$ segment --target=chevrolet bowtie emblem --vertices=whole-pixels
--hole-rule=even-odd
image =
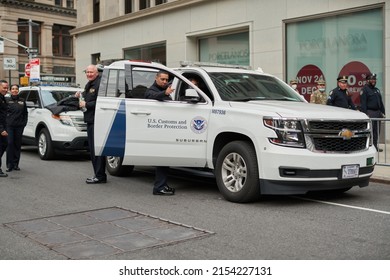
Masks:
[[[342,139],[344,140],[349,140],[355,135],[354,132],[348,129],[342,129],[339,133],[338,135],[344,138]]]

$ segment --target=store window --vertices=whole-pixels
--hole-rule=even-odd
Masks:
[[[132,60],[149,61],[158,62],[164,65],[166,65],[166,44],[164,43],[161,43],[157,44],[139,47],[124,50],[124,59]]]
[[[70,57],[73,55],[73,40],[71,34],[70,36],[70,31],[74,27],[53,24],[53,28],[52,32],[53,38],[53,43],[52,41],[53,49],[53,55],[57,56],[61,56]]]
[[[360,106],[360,92],[366,81],[366,74],[371,71],[378,75],[377,87],[382,90],[383,80],[383,41],[384,33],[382,9],[372,9],[348,14],[336,15],[318,19],[288,23],[286,25],[286,80],[296,78],[298,81],[298,90],[306,99],[310,100],[310,95],[316,88],[317,79],[323,78],[326,82],[327,93],[337,86],[337,77],[341,75],[348,75],[348,92],[352,95],[352,99],[356,105]]]
[[[209,62],[226,64],[239,65],[250,65],[249,52],[249,32],[242,32],[233,34],[217,36],[205,38],[199,40],[200,50],[200,61],[205,62]]]

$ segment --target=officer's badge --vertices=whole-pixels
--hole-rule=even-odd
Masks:
[[[95,93],[95,89],[93,88],[92,87],[89,91],[89,93],[94,94]]]

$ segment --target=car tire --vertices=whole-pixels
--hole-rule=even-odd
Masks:
[[[252,144],[246,141],[234,141],[227,144],[220,152],[217,158],[215,172],[216,180],[219,190],[226,200],[233,202],[242,203],[260,200],[260,191],[258,165],[256,156],[256,152]]]
[[[134,168],[134,166],[128,165],[122,165],[123,159],[122,157],[108,156],[106,158],[106,168],[109,174],[113,176],[120,176],[118,177],[129,175],[131,174]]]
[[[55,156],[55,152],[53,146],[52,140],[49,132],[46,128],[42,128],[44,129],[41,129],[38,135],[38,142],[37,140],[38,151],[39,155],[42,160],[49,160],[54,158]]]

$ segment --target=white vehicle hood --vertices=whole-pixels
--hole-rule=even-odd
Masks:
[[[326,105],[314,104],[302,102],[283,101],[277,100],[273,101],[260,101],[238,102],[230,102],[230,106],[233,108],[243,110],[252,110],[257,112],[264,116],[274,116],[276,115],[285,118],[312,119],[336,119],[340,120],[351,119],[365,119],[369,118],[365,114],[358,111]]]

